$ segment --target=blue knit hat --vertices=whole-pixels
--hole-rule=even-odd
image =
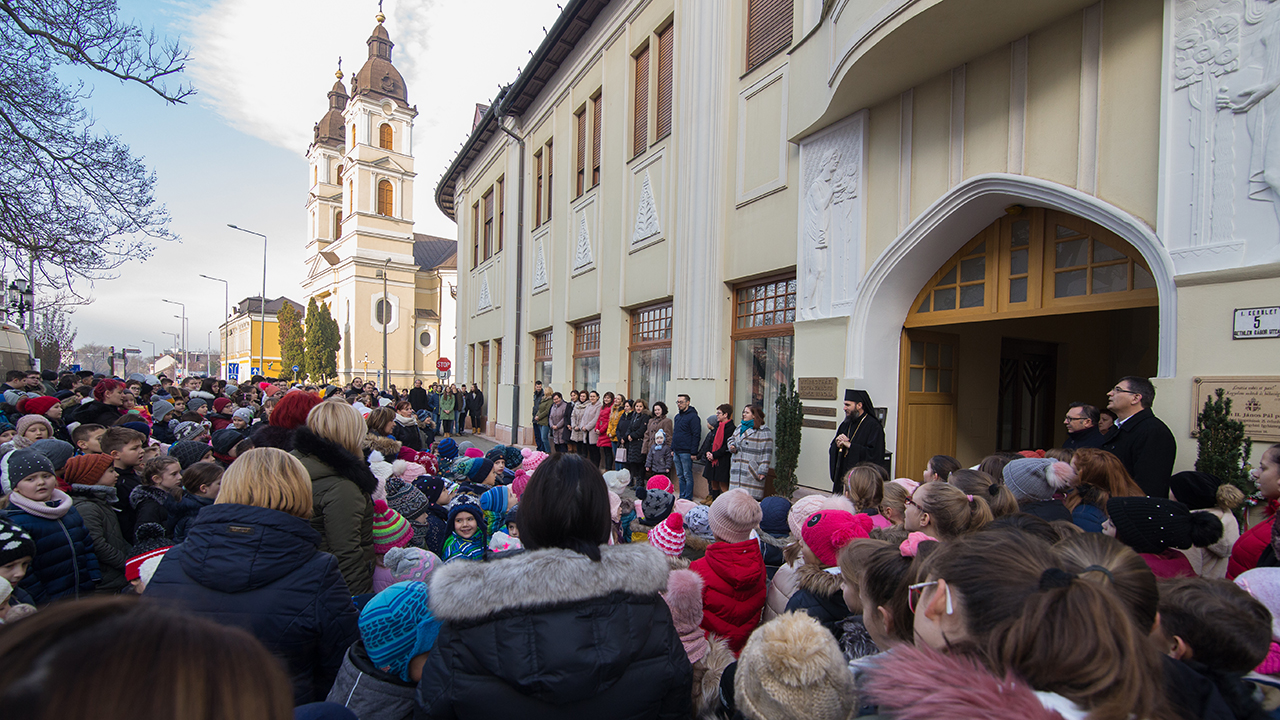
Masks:
[[[503,486],[498,486],[485,491],[480,497],[480,505],[483,510],[492,512],[496,515],[505,515],[508,509],[509,499],[509,491],[507,487]]]
[[[443,438],[437,445],[437,453],[441,458],[450,460],[456,458],[458,453],[457,443],[451,438]]]
[[[146,423],[140,420],[125,423],[123,426],[141,433],[147,438],[151,438],[151,427]]]
[[[380,669],[409,682],[409,664],[414,657],[430,651],[435,643],[441,625],[429,609],[429,587],[425,582],[407,581],[394,584],[379,593],[366,604],[359,617],[358,625],[369,659]]]
[[[506,446],[501,445],[497,445],[484,454],[484,458],[489,460],[495,463],[499,460],[503,460],[505,465],[505,456]]]
[[[778,538],[788,536],[791,532],[787,521],[791,503],[781,496],[769,496],[760,501],[762,516],[760,527],[765,533]]]
[[[505,446],[504,459],[506,468],[513,471],[520,469],[524,459],[521,448],[513,446]]]

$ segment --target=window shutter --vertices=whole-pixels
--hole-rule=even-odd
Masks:
[[[633,117],[633,157],[639,155],[644,152],[648,144],[647,130],[648,126],[649,72],[649,49],[647,45],[635,58]]]
[[[542,163],[542,153],[540,152],[534,155],[536,180],[535,193],[534,228],[539,227],[542,223],[543,184]]]
[[[586,112],[585,108],[576,115],[577,137],[576,170],[577,176],[576,183],[576,195],[581,195],[585,189],[584,184],[586,160],[586,143],[587,137]]]
[[[378,184],[378,195],[377,199],[378,207],[378,214],[386,216],[393,216],[393,192],[391,183],[387,180],[381,180]]]
[[[546,145],[546,205],[545,220],[549,221],[552,217],[553,203],[553,190],[554,188],[552,175],[553,165],[553,144],[551,140]]]
[[[592,187],[599,183],[601,160],[601,133],[602,111],[603,102],[602,95],[597,95],[593,102],[592,135]]]
[[[504,235],[504,212],[505,208],[504,195],[504,188],[505,186],[504,179],[499,179],[497,183],[498,226],[497,227],[497,251],[501,251],[503,247]]]
[[[793,0],[748,0],[747,59],[747,71],[752,70],[770,58],[777,52],[789,46],[792,38],[793,20]]]
[[[379,133],[379,142],[380,148],[390,150],[392,149],[393,133],[391,126],[386,123],[380,124]]]
[[[494,208],[494,195],[492,189],[483,197],[484,209],[484,253],[483,258],[487,260],[492,254],[493,230]]]
[[[473,269],[477,267],[480,261],[479,252],[479,227],[480,223],[479,204],[475,203],[473,206],[472,220],[473,238],[473,253],[472,257],[473,261],[472,266]]]
[[[658,35],[658,52],[656,114],[656,139],[661,139],[671,134],[672,122],[673,76],[673,26],[669,26]]]

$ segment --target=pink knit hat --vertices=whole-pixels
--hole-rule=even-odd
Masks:
[[[818,494],[802,497],[793,504],[788,514],[787,522],[793,538],[801,539],[803,523],[809,516],[820,509],[829,496]]]
[[[719,495],[710,507],[709,516],[709,523],[715,536],[719,540],[731,543],[743,542],[749,539],[751,531],[757,527],[762,518],[762,512],[759,504],[745,489],[735,488]]]
[[[686,537],[683,522],[683,516],[678,513],[672,513],[662,522],[652,528],[648,535],[650,545],[654,546],[667,555],[673,557],[678,557],[683,551]]]
[[[813,513],[805,522],[802,531],[802,539],[824,567],[831,567],[837,564],[839,551],[853,540],[868,538],[872,525],[870,516],[865,514],[852,514],[842,510],[832,510],[828,509]]]
[[[483,458],[483,452],[477,448],[471,447],[473,448],[467,448],[464,452],[464,456],[468,458]]]
[[[682,514],[686,514],[690,510],[697,506],[698,504],[691,500],[681,498],[677,498],[674,503],[673,508],[673,512]]]
[[[658,474],[651,477],[646,484],[646,489],[651,490],[663,490],[670,493],[678,495],[673,483],[668,476],[662,474]]]
[[[415,462],[406,462],[400,478],[407,482],[411,482],[416,478],[426,474],[426,468],[422,465]]]
[[[708,648],[706,637],[700,626],[703,616],[703,601],[702,597],[704,582],[698,573],[691,570],[683,569],[671,572],[668,578],[667,590],[661,594],[669,607],[674,626],[686,650],[690,663],[696,663],[706,655]]]
[[[524,470],[522,466],[515,474],[512,484],[512,490],[518,497],[522,496],[528,484],[530,477]]]
[[[540,451],[524,448],[521,453],[524,459],[520,467],[528,476],[531,476],[536,469],[548,456],[548,454]]]
[[[903,487],[907,490],[909,495],[913,493],[919,487],[920,483],[910,478],[898,478],[890,481]]]

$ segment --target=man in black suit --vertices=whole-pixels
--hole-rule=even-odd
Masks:
[[[1176,442],[1170,430],[1151,410],[1156,390],[1147,378],[1128,376],[1121,379],[1108,394],[1108,408],[1116,414],[1116,426],[1101,448],[1111,452],[1120,459],[1134,480],[1149,497],[1168,498],[1169,482],[1176,456]]]

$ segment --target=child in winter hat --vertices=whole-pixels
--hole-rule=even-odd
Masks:
[[[8,520],[26,531],[39,547],[42,542],[64,549],[58,553],[44,553],[35,557],[20,586],[32,595],[37,605],[68,597],[77,598],[92,592],[100,578],[97,559],[92,549],[92,539],[70,496],[58,488],[51,461],[42,454],[27,449],[12,451],[2,459],[3,467],[0,471],[0,490],[8,494]]]
[[[654,489],[645,491],[641,499],[637,499],[635,505],[640,523],[649,527],[653,527],[665,520],[673,511],[676,498],[670,491]],[[639,490],[637,494],[641,498]]]
[[[1005,484],[1020,503],[1051,501],[1055,494],[1069,488],[1074,472],[1068,464],[1047,458],[1022,458],[1012,461],[1004,467],[1003,475]]]
[[[513,506],[516,499],[512,497],[513,493],[508,486],[497,486],[485,491],[480,497],[479,504],[485,515],[486,527],[490,536],[505,528],[508,510]]]
[[[385,555],[383,561],[396,583],[411,581],[428,582],[432,572],[442,564],[441,559],[432,552],[416,547],[409,546],[392,548]]]
[[[1194,577],[1194,570],[1184,554],[1176,550],[1209,546],[1221,538],[1223,531],[1222,521],[1208,512],[1191,512],[1185,504],[1176,501],[1152,497],[1116,497],[1108,500],[1106,508],[1109,518],[1103,525],[1103,532],[1116,538],[1138,552],[1158,578]]]
[[[437,443],[436,452],[439,457],[444,460],[452,460],[458,457],[458,444],[451,438],[444,438]]]
[[[702,577],[706,586],[702,627],[727,639],[731,649],[738,652],[759,623],[766,598],[766,571],[759,544],[750,538],[750,534],[760,521],[761,513],[759,503],[743,488],[734,488],[719,495],[710,508],[709,523],[717,541],[708,545],[704,557],[692,562],[690,568]]]
[[[703,505],[699,505],[684,514],[684,523],[688,532],[704,540],[710,541],[715,539],[714,533],[711,529],[709,518],[709,507]]]
[[[824,495],[816,494],[805,496],[795,501],[788,513],[787,522],[791,536],[797,540],[801,538],[803,526],[808,517],[822,508],[823,504],[828,497]]]
[[[671,447],[666,441],[666,434],[664,430],[658,430],[655,434],[653,444],[650,448],[646,457],[645,464],[646,470],[653,473],[665,473],[673,471],[673,452]]]
[[[760,501],[762,516],[760,524],[760,529],[776,538],[786,537],[790,532],[788,517],[792,504],[785,498],[778,496],[769,496]]]
[[[389,507],[384,499],[374,500],[374,516],[372,534],[375,557],[375,566],[373,576],[373,591],[377,593],[387,588],[395,582],[389,569],[385,566],[384,555],[393,548],[401,548],[409,545],[413,538],[413,528],[399,513]]]
[[[11,522],[0,513],[0,576],[17,586],[26,574],[36,553],[36,544],[31,535],[21,527]]]
[[[42,454],[49,458],[53,466],[55,475],[60,475],[67,461],[75,455],[75,449],[70,443],[54,438],[47,438],[34,443],[30,446],[31,450]]]
[[[447,563],[456,560],[483,560],[487,541],[484,511],[477,505],[469,503],[460,503],[451,509],[448,516],[448,523],[451,533],[444,543],[443,560]]]
[[[718,496],[711,506],[709,513],[709,524],[716,539],[728,543],[740,543],[749,540],[751,532],[758,526],[762,518],[762,513],[759,503],[743,488],[734,488]]]
[[[169,446],[168,455],[178,460],[181,469],[185,470],[196,463],[212,458],[212,448],[207,444],[191,441],[179,441]]]
[[[1258,674],[1273,676],[1280,675],[1280,567],[1262,567],[1246,571],[1235,578],[1235,584],[1247,591],[1251,596],[1265,606],[1271,614],[1271,641],[1267,658],[1255,669]]]
[[[413,669],[414,659],[425,656],[434,645],[441,626],[429,609],[429,588],[425,582],[401,582],[392,585],[369,601],[361,612],[358,623],[363,643],[372,663],[380,669],[408,682],[414,682],[421,677],[421,662]]]
[[[147,585],[154,574],[164,556],[172,546],[172,541],[166,537],[164,527],[156,523],[144,523],[135,528],[136,541],[125,566],[126,579],[131,583],[136,594],[143,594]]]
[[[833,567],[837,565],[840,550],[854,540],[868,538],[873,525],[870,516],[863,514],[852,514],[842,510],[822,510],[811,515],[806,521],[802,529],[802,537],[805,549],[814,557],[805,556],[808,562],[816,561],[823,568]]]
[[[843,720],[855,716],[858,706],[858,696],[853,677],[833,636],[815,620],[803,613],[786,613],[760,627],[749,639],[740,656],[734,678],[734,697],[736,709],[750,720]]]
[[[679,513],[671,513],[664,520],[653,527],[648,534],[648,541],[651,546],[655,547],[669,557],[675,558],[680,556],[684,549],[685,542],[684,517]]]

